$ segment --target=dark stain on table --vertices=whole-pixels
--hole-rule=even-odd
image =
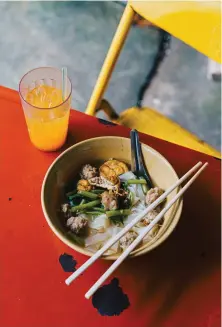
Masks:
[[[130,303],[127,295],[123,293],[122,289],[119,285],[119,280],[115,277],[110,283],[99,288],[94,294],[92,298],[92,303],[93,305],[98,311],[102,316],[113,316],[120,315],[123,311],[129,307]]]
[[[116,124],[112,122],[99,118],[97,118],[99,122],[100,123],[109,127],[117,126],[116,125]]]
[[[9,196],[8,201],[11,201],[13,199],[10,197]]]
[[[73,256],[65,253],[61,255],[60,254],[59,261],[62,267],[65,272],[73,272],[77,269],[75,268],[77,263],[77,262],[73,257]]]

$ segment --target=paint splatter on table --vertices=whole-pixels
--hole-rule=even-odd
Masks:
[[[103,286],[98,289],[95,293],[92,298],[92,303],[93,305],[98,311],[102,316],[111,316],[120,315],[123,311],[129,307],[130,303],[127,295],[123,293],[122,289],[119,285],[119,280],[115,277],[110,283]]]
[[[59,261],[62,267],[65,272],[73,272],[77,269],[75,268],[77,263],[75,259],[74,260],[73,256],[65,253],[61,255],[60,254]]]

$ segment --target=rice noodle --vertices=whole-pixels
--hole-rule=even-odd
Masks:
[[[106,233],[98,233],[94,235],[88,236],[85,240],[85,245],[86,247],[94,245],[98,244],[96,243],[104,242],[109,239],[112,235],[108,232],[104,232]]]
[[[106,215],[104,214],[102,214],[98,216],[93,220],[89,221],[89,227],[93,229],[100,229],[102,227],[106,228],[105,229],[109,227],[110,223],[110,222]]]
[[[128,189],[134,194],[135,198],[134,202],[136,203],[139,200],[145,200],[145,196],[141,185],[140,185],[133,184],[128,186]],[[128,181],[129,180],[138,178],[132,173],[134,172],[129,171],[119,176],[120,180],[124,182]]]

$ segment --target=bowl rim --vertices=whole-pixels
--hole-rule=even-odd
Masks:
[[[69,152],[73,150],[75,147],[80,146],[90,141],[94,141],[104,139],[122,139],[130,141],[130,138],[118,136],[102,136],[98,137],[95,137],[84,140],[72,145],[62,152],[51,164],[47,170],[42,183],[41,192],[41,204],[44,216],[50,228],[61,241],[72,249],[90,258],[94,253],[93,253],[78,245],[73,242],[68,238],[64,236],[62,232],[53,224],[47,212],[47,211],[44,199],[45,189],[47,180],[55,164],[63,157]],[[152,241],[144,244],[141,248],[135,250],[129,255],[129,259],[130,258],[142,255],[149,252],[164,242],[173,231],[175,228],[180,218],[182,212],[183,204],[183,199],[181,198],[175,203],[176,207],[173,213],[171,218],[162,234],[158,237],[154,237]],[[173,167],[165,157],[159,152],[150,146],[146,144],[141,142],[142,148],[144,147],[158,156],[171,168],[175,175],[178,180],[179,178],[176,172]],[[118,255],[105,255],[101,256],[102,259],[109,260],[115,260],[119,257],[119,253]]]

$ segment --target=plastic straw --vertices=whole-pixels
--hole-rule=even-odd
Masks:
[[[64,67],[62,69],[62,97],[63,101],[65,101],[67,92],[67,69],[68,68]]]

